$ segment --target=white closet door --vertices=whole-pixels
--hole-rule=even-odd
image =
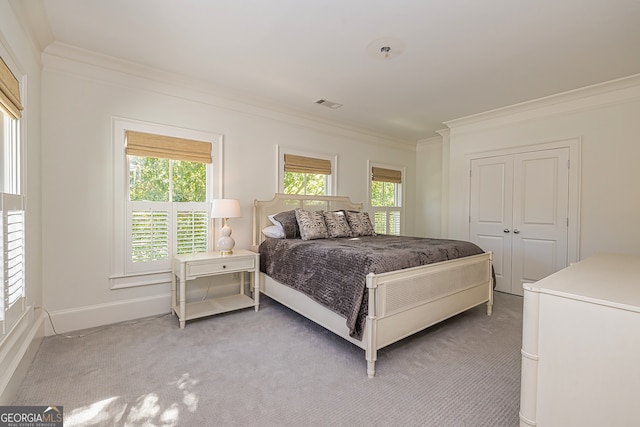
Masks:
[[[568,233],[569,148],[556,149],[518,154],[514,156],[514,176],[512,250],[512,293],[523,295],[523,284],[537,281],[567,266],[568,249],[567,245]]]
[[[569,173],[568,168],[569,148],[559,148],[475,159],[471,159],[470,205],[470,240],[486,251],[492,251],[494,255],[493,263],[496,276],[496,290],[519,295],[523,294],[523,284],[534,282],[567,266],[568,254],[568,217]]]
[[[512,219],[513,156],[499,156],[490,158],[474,159],[471,163],[470,240],[486,251],[493,251],[493,265],[496,276],[496,290],[511,293],[511,267],[512,241],[511,237]]]

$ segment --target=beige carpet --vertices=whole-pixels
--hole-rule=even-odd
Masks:
[[[60,405],[64,407],[65,426],[471,426],[517,426],[520,384],[520,357],[523,298],[496,292],[493,317],[486,317],[485,306],[478,307],[379,351],[376,378],[368,379],[363,351],[264,296],[259,313],[249,309],[189,322],[184,330],[179,329],[177,319],[171,315],[101,329],[84,337],[71,339],[55,336],[45,338],[14,403],[18,405]]]

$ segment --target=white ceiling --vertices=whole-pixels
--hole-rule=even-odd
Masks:
[[[493,109],[640,73],[640,0],[238,0],[43,0],[24,2],[35,29],[46,42],[55,41],[180,74],[241,97],[348,124],[411,142],[438,135],[434,131],[444,128],[443,122]],[[345,105],[335,110],[314,103],[321,98]],[[383,45],[391,46],[391,56],[385,60],[379,51]]]

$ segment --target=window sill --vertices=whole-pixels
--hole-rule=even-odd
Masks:
[[[110,289],[113,290],[129,288],[152,285],[171,283],[171,271],[161,271],[159,272],[134,274],[117,276],[112,276],[109,278],[110,284]]]

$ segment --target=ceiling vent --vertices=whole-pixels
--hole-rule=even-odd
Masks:
[[[315,101],[315,103],[332,109],[337,109],[343,106],[343,104],[340,104],[335,102],[329,101],[325,99],[318,99],[320,100]]]

